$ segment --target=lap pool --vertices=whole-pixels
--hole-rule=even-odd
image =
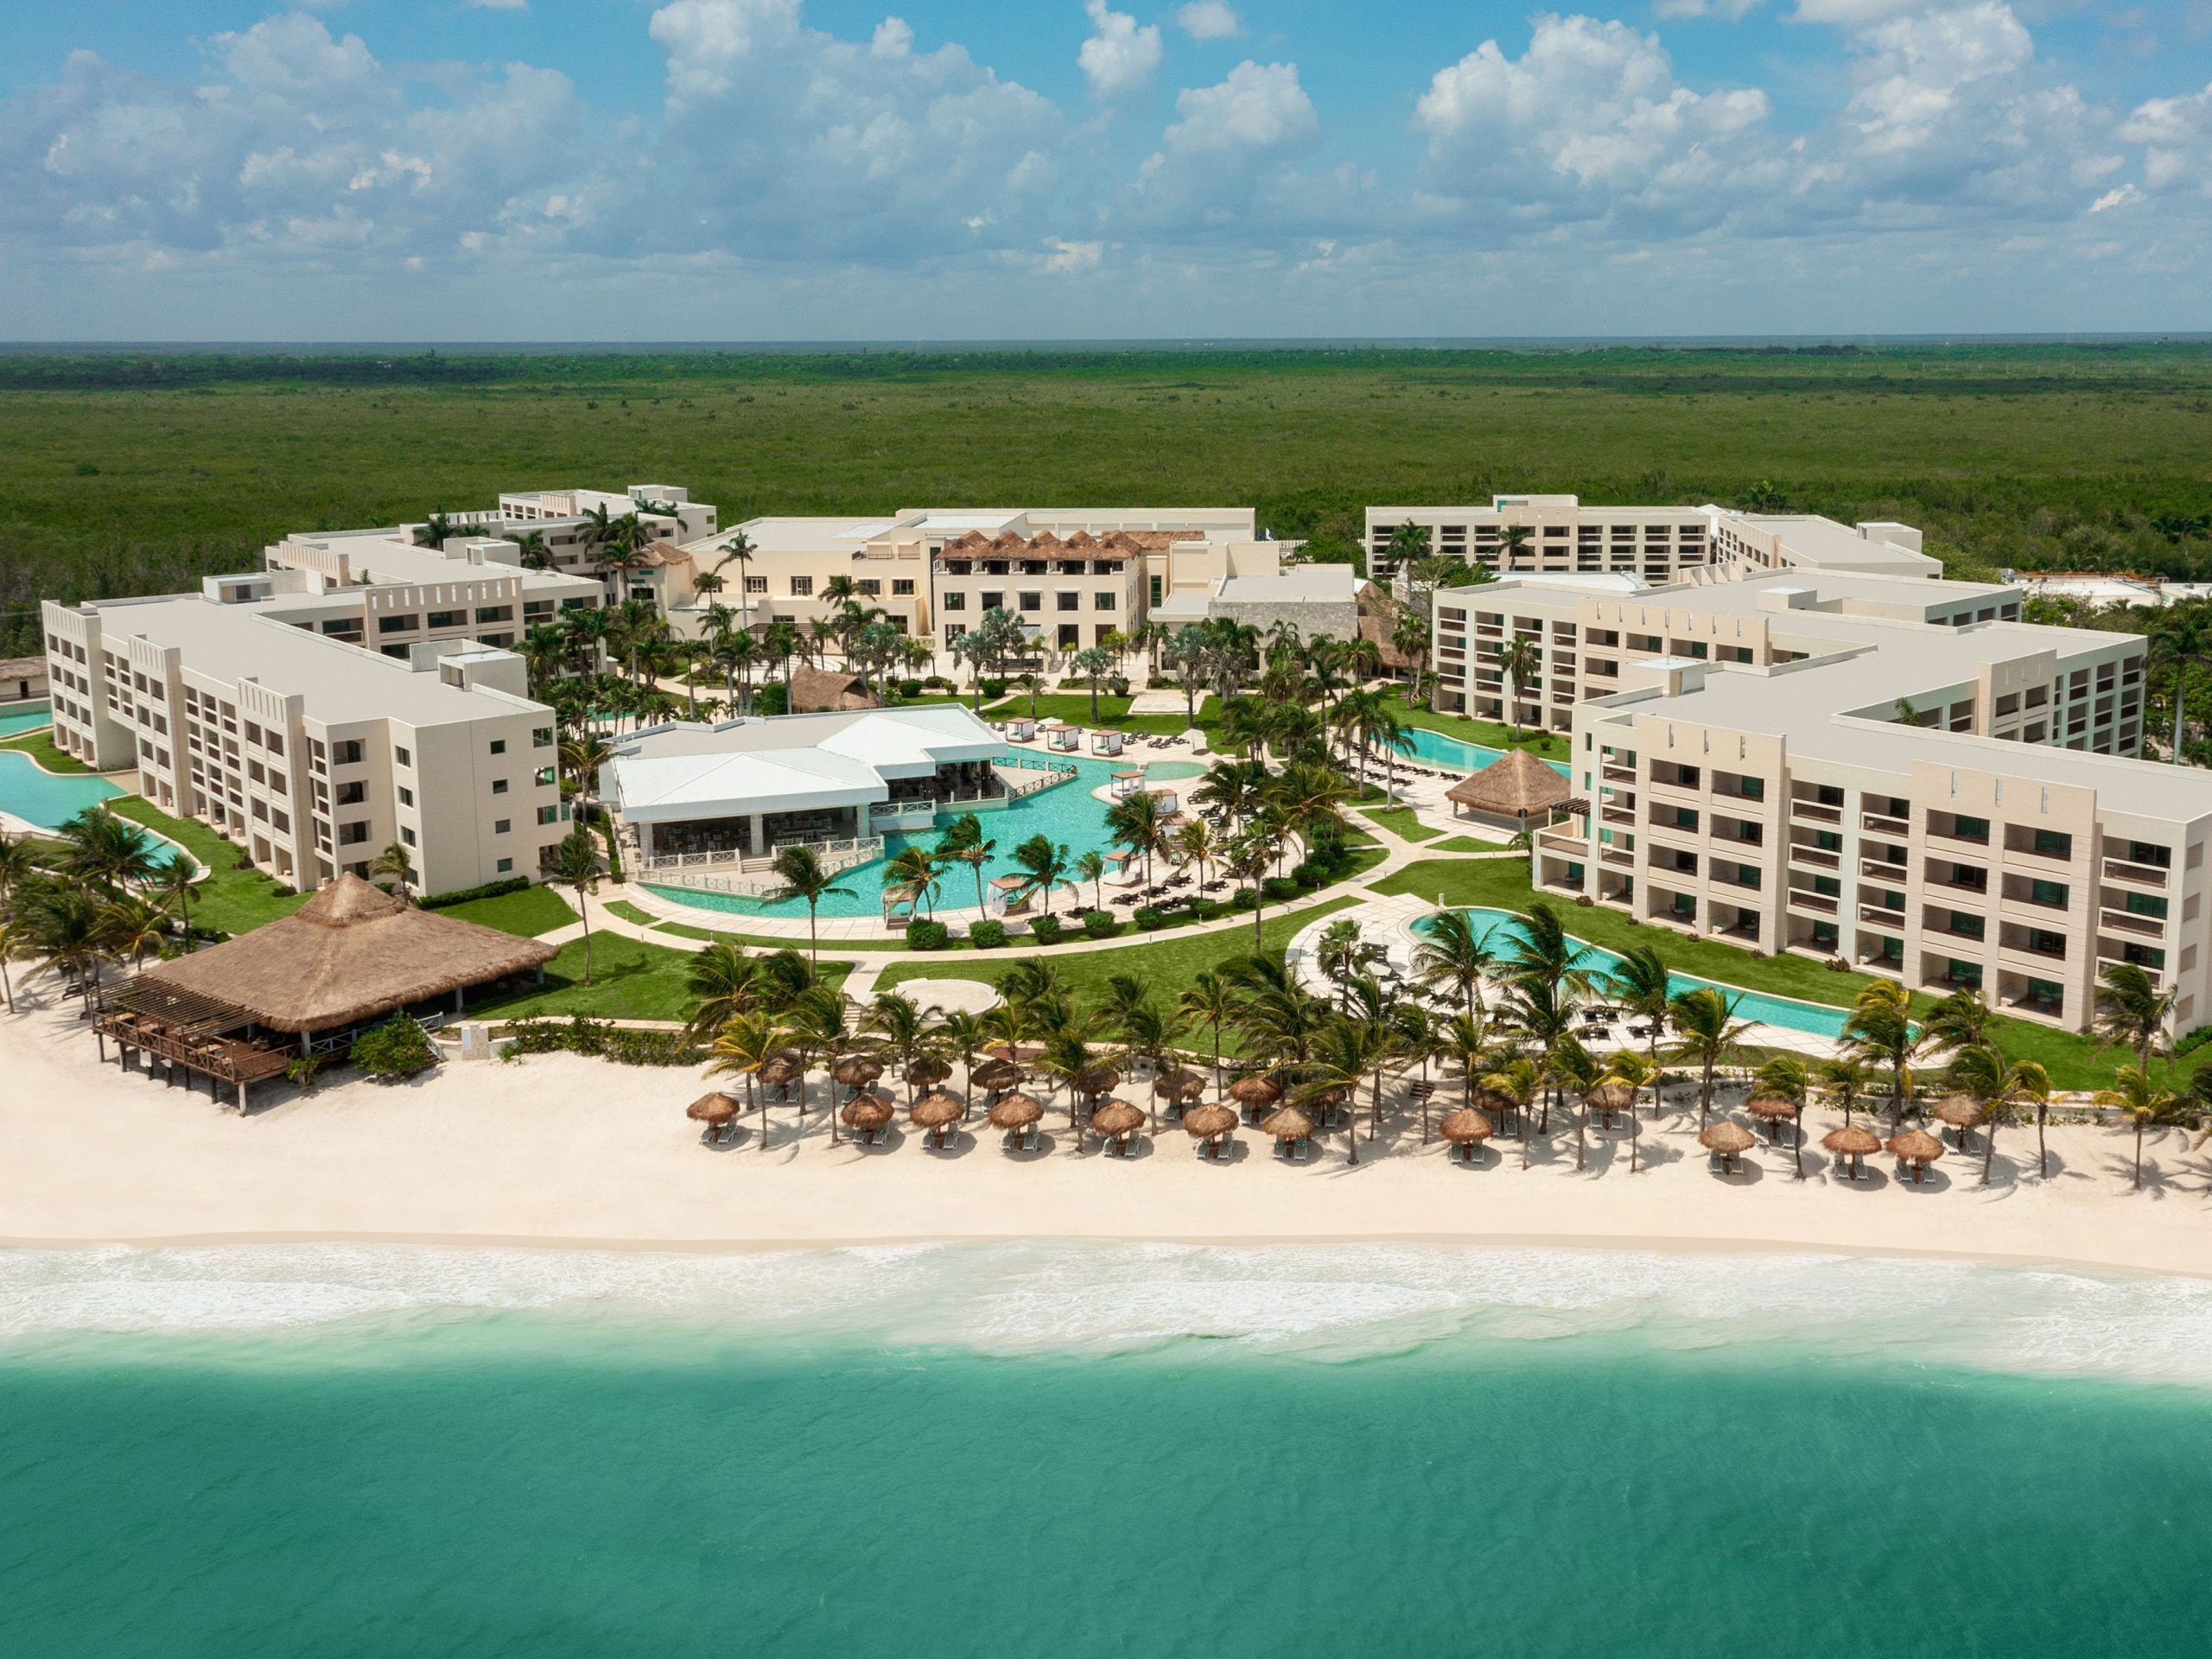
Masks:
[[[1408,734],[1413,739],[1413,758],[1433,765],[1471,772],[1479,770],[1501,758],[1502,751],[1484,746],[1467,743],[1425,728],[1412,728]],[[1571,776],[1570,767],[1562,762],[1546,762],[1563,776]]]
[[[1112,844],[1104,824],[1109,805],[1091,794],[1108,784],[1113,772],[1143,766],[1148,781],[1157,783],[1201,777],[1208,768],[1203,763],[1187,760],[1098,759],[1077,754],[1054,754],[1051,759],[1075,766],[1077,778],[979,816],[985,838],[996,845],[981,873],[986,892],[995,876],[1019,873],[1010,856],[1015,846],[1038,834],[1067,846],[1071,859],[1090,850],[1109,850]],[[841,873],[835,882],[848,893],[823,897],[817,913],[823,918],[880,918],[885,862],[909,846],[935,847],[954,813],[946,812],[932,833],[887,835],[884,857]],[[650,892],[694,908],[740,914],[805,919],[806,906],[798,899],[772,903],[738,895],[645,883]],[[938,910],[976,908],[976,877],[970,867],[961,863],[945,870],[934,902]],[[1079,883],[1086,908],[1093,898],[1089,886]]]
[[[1677,973],[1670,975],[1670,990],[1675,994],[1706,988],[1717,989],[1736,1002],[1737,1018],[1829,1038],[1840,1038],[1847,1016],[1846,1009],[1786,998]],[[1511,912],[1477,906],[1462,911],[1478,926],[1504,930],[1495,943],[1519,937],[1520,918]],[[1578,938],[1573,942],[1587,950],[1592,974],[1611,973],[1622,959],[1616,954]],[[1664,954],[1662,940],[1655,942]]]

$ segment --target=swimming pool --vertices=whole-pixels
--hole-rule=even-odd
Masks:
[[[1840,1038],[1847,1014],[1845,1009],[1778,996],[1681,974],[1670,974],[1670,990],[1675,994],[1701,988],[1715,988],[1736,1001],[1737,1018],[1830,1038]],[[1503,926],[1508,938],[1518,938],[1519,918],[1510,912],[1481,906],[1463,910],[1479,926]],[[1611,973],[1622,960],[1618,955],[1577,938],[1590,953],[1589,966],[1593,973]]]
[[[86,775],[60,776],[44,772],[25,753],[0,749],[0,810],[48,830],[55,829],[88,807],[124,792],[102,778]]]
[[[1425,728],[1411,728],[1408,734],[1413,741],[1414,759],[1461,771],[1475,772],[1501,758],[1502,751],[1484,746],[1466,743]],[[1546,762],[1563,776],[1571,776],[1570,767],[1562,762]]]
[[[51,721],[50,707],[43,702],[11,704],[0,707],[0,739],[14,736],[22,732],[49,725]]]
[[[981,870],[986,892],[995,876],[1020,873],[1010,855],[1016,846],[1037,834],[1067,846],[1071,858],[1112,846],[1104,825],[1109,806],[1090,793],[1109,783],[1112,773],[1143,764],[1148,781],[1158,782],[1197,778],[1208,769],[1204,763],[1185,760],[1098,759],[1076,754],[1054,754],[1052,760],[1074,765],[1077,777],[981,816],[984,836],[996,845]],[[822,918],[875,917],[881,915],[881,874],[886,861],[911,845],[933,848],[943,837],[943,818],[938,828],[930,832],[886,836],[884,857],[840,874],[836,884],[849,892],[823,897],[818,912]],[[772,903],[741,896],[646,883],[651,892],[695,908],[745,914],[804,919],[807,906],[798,899]],[[936,909],[975,909],[976,876],[964,863],[946,869],[935,898]],[[1088,884],[1079,884],[1086,907],[1093,895]]]

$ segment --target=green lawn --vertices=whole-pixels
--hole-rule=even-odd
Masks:
[[[1410,808],[1402,806],[1382,809],[1363,809],[1363,815],[1408,842],[1422,842],[1442,835],[1442,831],[1422,823]]]
[[[518,1018],[530,1014],[564,1016],[577,1014],[603,1019],[683,1020],[690,1015],[690,1001],[684,983],[694,953],[601,931],[593,932],[590,942],[592,984],[582,984],[585,950],[582,939],[568,942],[545,969],[545,984],[471,1007],[471,1016]],[[849,962],[824,960],[821,964],[824,982],[841,985],[853,966]]]
[[[79,775],[90,773],[92,768],[60,751],[54,742],[50,728],[37,728],[0,741],[0,747],[28,753],[39,766],[52,773]]]
[[[1715,941],[1688,938],[1666,929],[1637,925],[1618,912],[1602,906],[1582,907],[1553,895],[1541,895],[1561,912],[1573,935],[1618,952],[1638,944],[1654,946],[1674,970],[1699,977],[1831,1006],[1847,1007],[1872,977],[1853,971],[1832,969],[1810,958],[1787,953],[1768,958]],[[1535,898],[1523,859],[1425,861],[1410,865],[1375,885],[1380,893],[1409,893],[1433,902],[1440,893],[1446,904],[1524,912]],[[1992,1035],[2010,1058],[2040,1061],[2061,1090],[2102,1087],[2130,1057],[2102,1047],[2090,1039],[1999,1014],[1992,1020]],[[1924,1014],[1935,999],[1916,993],[1915,1008]]]
[[[245,851],[199,821],[176,818],[158,810],[138,796],[117,797],[107,803],[109,810],[183,845],[210,873],[195,888],[189,912],[194,925],[238,935],[291,913],[310,895],[284,892],[274,878],[257,869],[236,868]]]
[[[576,922],[576,914],[557,892],[548,886],[536,885],[518,891],[448,906],[435,912],[524,937],[537,937]]]
[[[1503,751],[1516,747],[1523,747],[1541,758],[1563,761],[1568,758],[1569,747],[1567,737],[1525,728],[1517,745],[1510,727],[1483,720],[1421,708],[1408,709],[1399,706],[1398,712],[1408,725],[1427,728],[1459,740]]]
[[[1071,994],[1080,1001],[1097,997],[1112,975],[1129,974],[1149,984],[1164,1001],[1171,1001],[1197,973],[1252,954],[1255,947],[1249,924],[1191,938],[1160,937],[1120,948],[1077,951],[1064,946],[1043,948],[1038,954],[1054,963]],[[918,957],[886,969],[877,982],[880,991],[911,979],[939,976],[974,978],[995,984],[1020,958],[1005,957],[944,963],[932,957]],[[1347,894],[1300,909],[1268,916],[1262,924],[1260,949],[1278,955],[1299,931],[1316,918],[1358,905],[1359,898]]]
[[[1456,836],[1436,842],[1428,850],[1434,853],[1485,854],[1495,855],[1506,850],[1502,844],[1463,836]]]

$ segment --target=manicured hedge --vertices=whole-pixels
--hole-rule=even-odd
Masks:
[[[1007,939],[1007,930],[1003,922],[995,919],[980,919],[969,925],[968,938],[972,946],[981,950],[1003,947]]]
[[[564,1021],[528,1017],[508,1026],[509,1053],[523,1054],[569,1052],[632,1065],[671,1066],[696,1065],[706,1057],[707,1050],[683,1032],[629,1029],[575,1015]]]
[[[527,877],[515,876],[499,880],[474,887],[427,895],[416,900],[420,908],[427,910],[442,909],[478,899],[493,898],[524,890],[531,885]]]
[[[950,938],[950,930],[944,923],[929,918],[914,918],[908,923],[905,936],[907,948],[919,951],[931,951],[945,949]]]

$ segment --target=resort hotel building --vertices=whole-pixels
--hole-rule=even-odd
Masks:
[[[1891,976],[1931,994],[1973,985],[2004,1010],[2077,1031],[2092,1023],[2097,976],[2113,962],[2134,962],[2175,991],[2180,1027],[2212,1014],[2212,934],[2208,934],[2206,842],[2212,840],[2212,773],[2141,760],[2145,640],[2137,635],[2023,624],[2018,588],[1935,579],[1935,564],[1881,535],[1816,520],[1721,518],[1713,540],[1725,556],[1685,581],[1655,586],[1637,573],[1529,572],[1435,594],[1436,708],[1528,724],[1568,738],[1574,793],[1567,820],[1535,836],[1532,878],[1540,890],[1608,906],[1655,925],[1770,952],[1789,950]],[[1503,671],[1513,640],[1522,672]]]
[[[761,518],[685,548],[697,569],[718,570],[725,588],[671,609],[679,632],[699,632],[710,598],[755,627],[779,619],[803,626],[836,612],[830,582],[845,576],[857,601],[944,653],[990,609],[1003,608],[1023,622],[1038,655],[1065,655],[1135,631],[1154,609],[1177,595],[1206,594],[1228,579],[1278,575],[1284,545],[1257,535],[1251,509],[1166,509],[914,508],[877,518]],[[741,534],[750,550],[741,557],[731,551]]]
[[[469,533],[435,549],[416,546],[402,531],[294,537],[265,550],[263,571],[206,579],[199,594],[41,607],[55,745],[100,772],[135,771],[138,792],[165,812],[202,819],[245,848],[254,862],[293,887],[315,887],[344,870],[361,874],[388,844],[409,848],[418,892],[448,891],[538,871],[542,857],[564,834],[551,710],[530,699],[524,659],[509,649],[530,626],[602,601],[596,578],[519,567],[514,543]]]

